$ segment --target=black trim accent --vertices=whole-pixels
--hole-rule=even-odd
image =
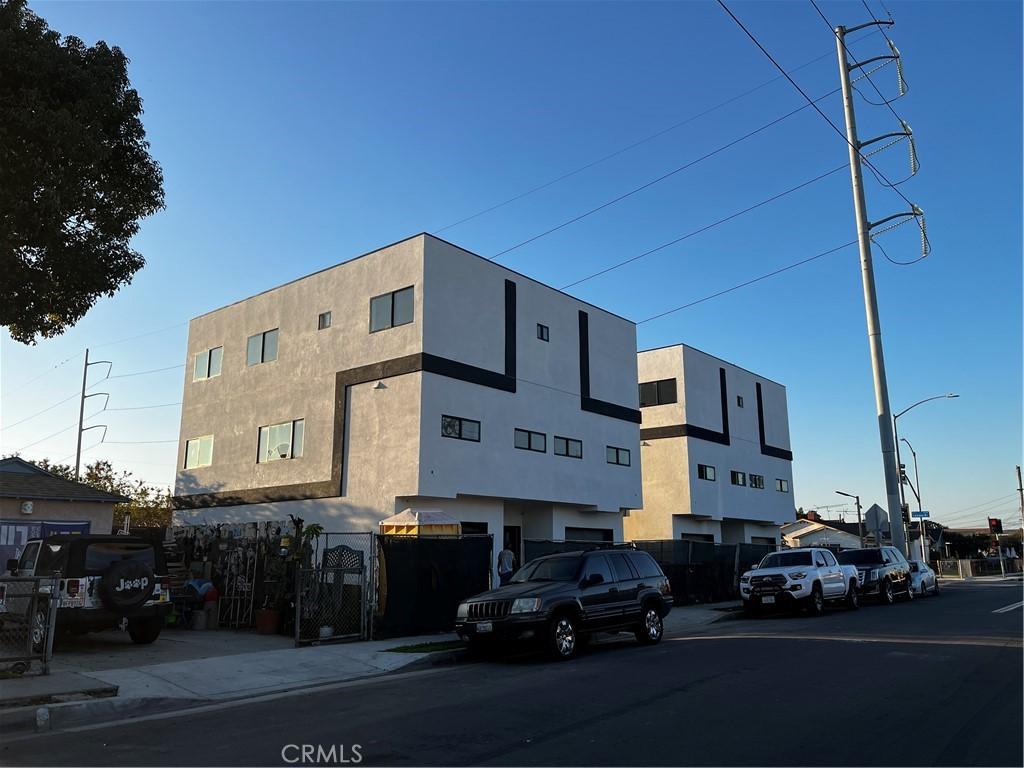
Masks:
[[[720,395],[723,427],[722,431],[716,431],[711,429],[690,424],[673,425],[639,430],[641,440],[670,438],[675,437],[690,437],[727,446],[731,444],[729,432],[729,418],[728,409],[729,405],[726,372],[725,367],[720,367]]]
[[[516,393],[516,378],[475,366],[427,353],[421,353],[421,371],[434,374],[512,393]]]
[[[513,389],[510,391],[515,391],[516,366],[517,358],[517,340],[516,336],[517,320],[516,283],[511,280],[505,280],[505,376],[512,379]]]
[[[783,448],[772,446],[767,444],[765,438],[765,426],[761,383],[756,381],[755,385],[756,393],[760,448],[762,454],[789,461],[793,461],[793,455],[791,451]]]
[[[578,313],[579,325],[579,357],[580,379],[580,388],[581,398],[584,402],[590,398],[589,355],[589,316],[587,312],[580,309]]]
[[[589,316],[587,312],[579,309],[579,349],[581,410],[638,424],[642,423],[642,416],[639,410],[596,399],[590,396],[589,323]]]

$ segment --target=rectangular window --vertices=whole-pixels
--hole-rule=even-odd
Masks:
[[[607,463],[623,466],[630,466],[630,450],[607,445],[606,450],[606,459]]]
[[[330,311],[325,311],[327,312],[320,313],[318,317],[318,330],[323,330],[327,329],[331,327],[332,316]]]
[[[739,395],[738,394],[736,398],[737,400],[737,406],[741,408],[745,407],[744,406],[744,401],[743,396]]]
[[[203,380],[215,377],[220,375],[222,366],[223,347],[216,347],[196,354],[194,361],[194,372],[193,381]]]
[[[528,450],[538,452],[546,452],[546,434],[518,428],[514,430],[514,444],[517,449]]]
[[[750,488],[760,489],[764,489],[764,476],[755,474],[751,474],[749,477],[750,483]]]
[[[640,407],[649,407],[677,402],[676,378],[640,383],[639,390]]]
[[[304,437],[304,420],[301,419],[262,427],[259,430],[257,463],[264,463],[283,459],[298,458],[302,456]]]
[[[776,479],[776,490],[780,492],[787,493],[789,492],[789,485],[788,480],[782,479]]]
[[[545,325],[538,323],[537,326],[537,338],[542,341],[549,342],[549,327]]]
[[[375,332],[413,322],[414,300],[413,287],[408,287],[393,292],[374,297],[370,300],[370,331]]]
[[[554,436],[554,454],[560,456],[582,459],[582,441],[570,438]]]
[[[186,447],[184,468],[189,469],[212,465],[213,444],[214,440],[213,434],[192,439],[186,441]]]
[[[249,337],[247,343],[247,367],[276,360],[278,353],[278,329],[272,329]]]
[[[441,433],[442,437],[479,442],[480,440],[480,422],[478,421],[452,416],[442,415],[441,420]]]
[[[715,467],[708,465],[698,464],[698,475],[699,479],[711,481],[715,481],[716,479]]]
[[[746,475],[744,472],[732,470],[731,473],[731,484],[739,486],[746,486]]]

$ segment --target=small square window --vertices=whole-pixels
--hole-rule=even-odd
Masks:
[[[714,466],[698,464],[698,478],[703,480],[712,481],[716,481],[716,474]]]
[[[303,452],[304,420],[298,420],[260,427],[258,435],[258,450],[257,463],[265,463],[285,459],[301,457]]]
[[[787,493],[789,492],[789,484],[788,480],[784,479],[776,479],[776,490],[780,492]]]
[[[514,430],[514,446],[518,449],[528,450],[536,452],[546,452],[546,434],[518,428]]]
[[[731,484],[739,486],[746,486],[746,475],[744,472],[732,470],[731,473]]]
[[[205,350],[196,354],[194,360],[194,366],[193,381],[197,381],[215,377],[220,375],[222,367],[223,347],[217,347],[211,349]]]
[[[554,436],[554,451],[555,455],[573,458],[582,459],[582,441],[570,438]]]
[[[537,326],[537,338],[542,341],[549,342],[549,327],[545,325],[538,323]]]
[[[370,331],[375,332],[413,322],[414,316],[414,290],[412,286],[371,298],[370,305]]]
[[[452,416],[442,415],[441,420],[441,433],[442,437],[478,442],[480,441],[480,422],[478,421]]]
[[[749,475],[750,487],[756,489],[764,489],[764,476],[755,474]]]
[[[742,395],[737,395],[736,399],[737,401],[737,405],[740,409],[744,407],[744,399]]]
[[[185,459],[184,466],[185,469],[190,469],[198,467],[209,466],[212,464],[213,444],[214,439],[212,435],[208,435],[202,437],[191,439],[186,441]]]
[[[249,337],[247,343],[247,367],[276,360],[278,353],[278,329],[272,329]]]
[[[318,330],[324,330],[330,328],[331,324],[332,316],[330,311],[325,311],[327,312],[320,313],[318,317]]]
[[[614,464],[622,466],[630,466],[630,450],[611,446],[606,446],[606,462],[610,464]]]
[[[639,402],[641,408],[677,402],[676,378],[639,383]]]

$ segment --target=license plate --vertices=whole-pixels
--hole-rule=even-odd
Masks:
[[[488,633],[492,632],[493,628],[492,622],[481,622],[477,624],[476,629],[477,633]]]
[[[774,604],[775,602],[775,597],[773,596],[764,596],[762,599],[762,603],[767,604]]]

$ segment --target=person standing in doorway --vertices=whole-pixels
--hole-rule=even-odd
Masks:
[[[504,543],[504,548],[499,552],[497,560],[497,567],[500,586],[504,586],[509,583],[515,568],[515,555],[509,547],[509,542],[507,538]]]

